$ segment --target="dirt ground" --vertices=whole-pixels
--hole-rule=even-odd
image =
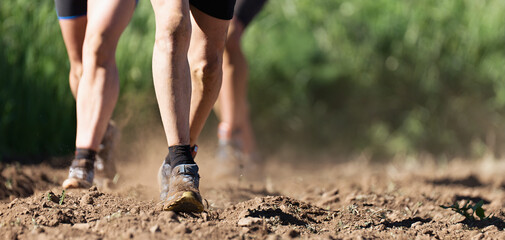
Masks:
[[[35,166],[1,165],[0,188],[0,226],[1,238],[10,239],[242,239],[373,239],[377,238],[404,239],[505,239],[504,184],[505,161],[486,159],[475,161],[452,160],[445,163],[409,158],[399,158],[388,163],[370,163],[363,155],[348,161],[333,164],[331,159],[319,161],[309,160],[294,164],[280,156],[267,159],[265,181],[253,184],[243,181],[217,181],[211,177],[213,162],[201,159],[211,159],[213,153],[202,151],[197,159],[201,169],[201,193],[206,200],[207,210],[200,214],[182,214],[161,211],[157,199],[156,171],[159,163],[159,155],[143,153],[144,161],[131,161],[119,165],[120,180],[116,189],[91,189],[66,191],[63,199],[60,185],[66,174],[66,169],[55,169],[43,164]],[[450,205],[456,202],[463,203],[468,200],[473,204],[483,199],[486,219],[468,219],[449,209],[443,209],[439,205]]]

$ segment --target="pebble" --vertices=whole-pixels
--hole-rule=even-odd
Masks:
[[[411,225],[411,228],[418,229],[423,223],[419,221],[414,223]]]
[[[16,203],[16,202],[20,199],[16,198],[10,202],[8,206],[8,208],[12,208]]]
[[[77,223],[75,224],[71,227],[82,230],[86,230],[90,228],[90,225],[87,223]]]
[[[153,232],[153,234],[157,232],[161,232],[161,230],[159,226],[160,225],[155,225],[149,229],[152,234]]]
[[[204,211],[201,215],[201,217],[204,222],[209,221],[209,214],[205,212]]]
[[[137,207],[134,207],[130,209],[130,213],[134,214],[138,214],[140,211],[141,210]]]
[[[250,226],[257,223],[261,223],[262,221],[262,219],[261,218],[253,217],[247,217],[239,220],[237,224],[242,227]]]

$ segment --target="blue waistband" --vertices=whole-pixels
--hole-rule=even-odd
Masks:
[[[73,19],[80,17],[88,15],[86,14],[82,14],[80,15],[70,16],[66,16],[62,17],[58,16],[59,21],[60,20],[64,20]]]
[[[58,18],[59,20],[63,20],[74,19],[80,17],[88,15],[86,13],[84,14],[77,15],[71,16],[66,16],[62,17],[58,16]],[[138,1],[140,0],[135,0],[135,4],[138,5]],[[58,15],[58,13],[56,14]]]

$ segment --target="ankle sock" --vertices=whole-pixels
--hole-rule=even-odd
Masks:
[[[76,148],[75,153],[75,159],[85,159],[95,161],[97,152],[91,149],[81,148]]]
[[[194,145],[193,147],[190,147],[191,155],[193,159],[193,162],[197,154],[198,149],[198,145]],[[168,153],[165,158],[165,163],[170,165],[170,154]]]
[[[173,168],[178,165],[183,164],[196,164],[192,156],[192,153],[190,145],[177,145],[169,147],[169,152],[167,158],[166,156],[165,162],[168,162],[171,167]]]

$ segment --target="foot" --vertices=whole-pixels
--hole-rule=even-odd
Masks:
[[[216,154],[217,164],[218,168],[215,169],[214,173],[216,178],[221,179],[237,179],[237,180],[241,177],[243,165],[242,160],[242,154],[239,147],[232,141],[220,140],[219,143]]]
[[[168,188],[169,188],[164,204],[163,209],[167,211],[188,212],[202,212],[204,209],[199,191],[199,181],[200,177],[198,173],[199,167],[195,164],[183,164],[175,166],[170,172]],[[160,171],[164,174],[163,170],[167,170],[167,168],[163,169],[163,165]]]
[[[168,195],[170,183],[171,166],[169,165],[168,161],[169,160],[165,160],[160,167],[158,173],[158,184],[160,192],[160,200],[165,200],[167,195]],[[194,145],[191,149],[191,154],[193,158],[195,158],[197,154],[198,149],[198,145]]]
[[[264,179],[264,173],[263,162],[257,153],[244,153],[239,144],[229,141],[220,140],[216,156],[219,167],[215,171],[215,176],[218,178],[223,178],[252,181],[259,181]]]
[[[70,166],[68,178],[63,182],[62,186],[64,189],[75,188],[88,188],[92,186],[94,175],[94,161],[89,159],[74,159],[71,166]]]
[[[114,177],[116,176],[116,168],[114,158],[117,142],[118,142],[120,133],[114,122],[110,121],[103,139],[98,152],[94,166],[95,170],[95,174],[94,183],[101,187],[109,187],[112,185]]]

